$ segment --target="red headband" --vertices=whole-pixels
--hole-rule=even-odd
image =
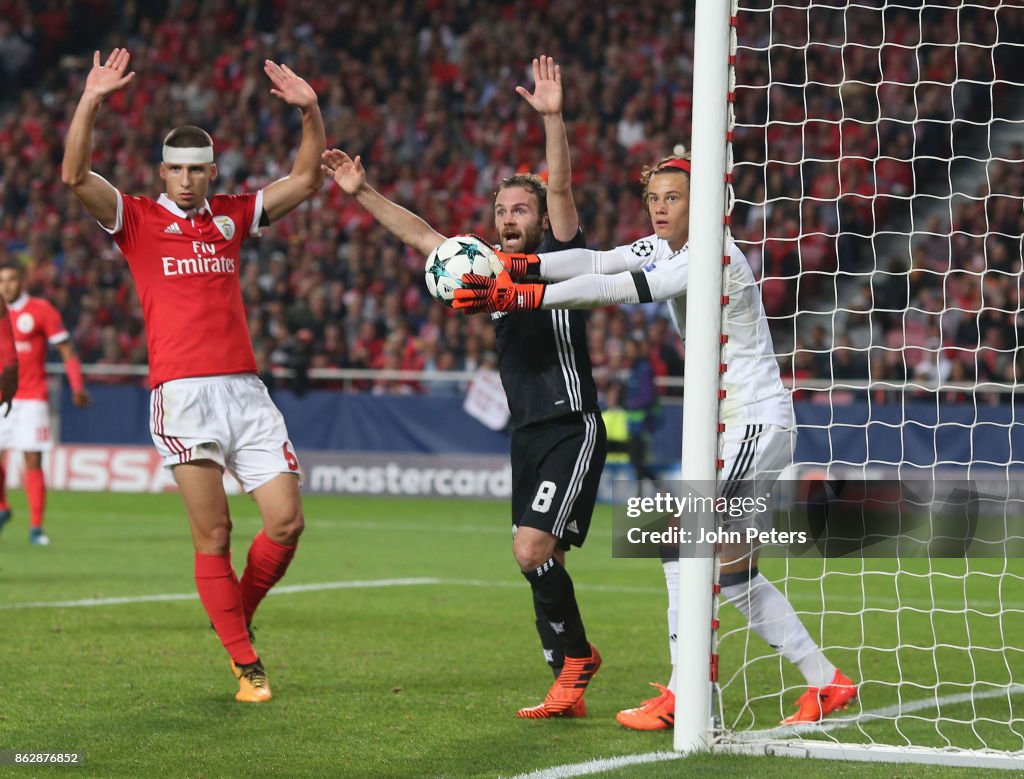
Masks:
[[[688,176],[690,173],[690,161],[683,159],[675,158],[666,161],[657,167],[654,172],[661,172],[667,169],[672,168],[685,172]]]

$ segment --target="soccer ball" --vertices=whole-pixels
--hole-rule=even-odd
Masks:
[[[425,267],[425,278],[427,289],[433,298],[451,308],[455,290],[462,287],[461,278],[463,274],[471,273],[491,278],[495,277],[494,267],[497,259],[491,246],[478,237],[470,235],[460,235],[447,239],[435,248],[428,257]]]

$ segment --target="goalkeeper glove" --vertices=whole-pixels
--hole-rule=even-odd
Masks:
[[[540,259],[537,254],[507,253],[493,247],[488,241],[476,234],[466,233],[456,237],[472,237],[493,251],[493,257],[488,257],[493,273],[496,277],[503,270],[508,272],[512,279],[517,281],[528,275],[540,275]]]
[[[495,254],[504,268],[514,280],[519,280],[529,275],[536,276],[540,274],[540,259],[537,254],[507,253],[495,248]]]
[[[454,291],[453,308],[465,314],[505,312],[534,310],[540,308],[544,294],[544,284],[522,284],[514,282],[508,271],[503,271],[494,279],[475,274],[464,274],[461,279],[463,287]]]

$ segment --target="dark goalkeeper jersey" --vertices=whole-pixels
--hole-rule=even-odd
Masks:
[[[511,427],[516,428],[537,422],[579,412],[600,412],[587,346],[586,320],[581,310],[539,310],[494,316],[495,320],[499,372],[511,412]],[[536,253],[586,247],[581,229],[570,242],[557,241],[550,231],[546,233]]]

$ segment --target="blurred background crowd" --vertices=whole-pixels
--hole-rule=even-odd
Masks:
[[[126,266],[113,244],[62,188],[59,172],[63,138],[95,49],[129,48],[137,80],[107,103],[97,123],[94,168],[125,192],[158,195],[161,140],[169,128],[186,123],[201,125],[215,138],[220,191],[254,190],[287,172],[299,137],[298,114],[272,97],[261,68],[264,58],[287,63],[318,91],[330,145],[362,156],[372,184],[447,234],[473,232],[493,237],[492,201],[497,182],[516,171],[543,171],[543,125],[514,87],[532,88],[531,57],[549,53],[562,65],[575,197],[590,247],[609,248],[651,233],[637,184],[639,170],[691,139],[693,3],[655,0],[639,5],[593,4],[584,15],[575,0],[480,3],[463,0],[387,0],[377,3],[300,0],[111,1],[105,0],[0,0],[0,260],[24,263],[30,292],[50,298],[62,312],[84,363],[144,364],[146,352],[141,313]],[[1024,17],[985,3],[958,10],[949,2],[886,9],[828,1],[803,9],[750,1],[738,16],[732,231],[758,274],[784,372],[803,379],[1015,382],[1022,376],[1020,292],[1024,144],[1011,141],[1003,155],[990,150],[994,127],[1016,129],[1024,104],[1018,84]],[[331,183],[320,194],[244,249],[241,279],[254,345],[262,367],[471,370],[489,361],[495,338],[486,317],[460,318],[428,298],[422,279],[424,258],[400,245]],[[591,353],[601,386],[646,360],[656,377],[681,377],[685,353],[663,307],[609,307],[590,316]],[[374,392],[458,392],[457,382],[363,381],[345,387]],[[961,180],[954,158],[995,156],[979,181]]]

